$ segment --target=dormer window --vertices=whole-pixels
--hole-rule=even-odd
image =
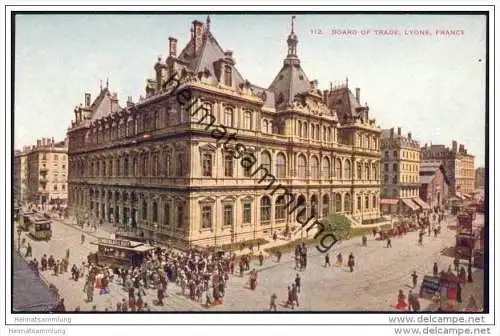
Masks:
[[[232,86],[232,71],[231,67],[226,65],[224,68],[224,85],[228,86]]]
[[[304,80],[304,77],[301,75],[299,75],[299,80]]]

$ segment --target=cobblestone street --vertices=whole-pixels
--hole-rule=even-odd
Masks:
[[[302,279],[302,286],[299,298],[300,305],[296,310],[334,311],[345,310],[397,311],[392,306],[396,301],[397,291],[402,288],[406,295],[411,288],[411,273],[415,270],[419,277],[419,284],[414,291],[418,291],[423,276],[431,274],[433,263],[438,262],[440,270],[448,268],[452,263],[452,258],[442,255],[441,251],[455,244],[455,231],[447,227],[455,224],[456,218],[448,217],[446,222],[442,223],[442,234],[436,238],[424,236],[424,247],[417,245],[417,233],[413,232],[404,237],[392,239],[392,248],[385,248],[386,242],[369,239],[367,247],[362,247],[360,237],[339,243],[329,252],[332,265],[336,262],[335,257],[340,251],[344,256],[345,261],[351,251],[356,258],[356,268],[351,274],[346,267],[323,267],[324,258],[313,246],[309,247],[307,270],[299,273]],[[297,273],[294,269],[295,263],[291,253],[285,253],[280,263],[276,263],[274,257],[265,260],[263,267],[258,267],[255,261],[251,267],[255,267],[259,272],[258,286],[255,291],[249,290],[247,274],[242,278],[237,275],[230,277],[223,304],[208,309],[178,294],[179,290],[175,284],[169,282],[165,304],[160,310],[171,311],[263,311],[268,309],[270,296],[276,292],[279,311],[292,311],[284,306],[287,295],[287,286],[292,284]],[[44,253],[58,259],[63,257],[67,248],[71,251],[69,269],[73,263],[80,265],[91,251],[95,251],[97,247],[89,243],[97,238],[87,235],[84,245],[80,243],[81,231],[56,220],[53,225],[53,238],[48,242],[39,242],[28,239],[33,249],[33,256],[39,260]],[[73,310],[77,305],[83,310],[91,310],[94,304],[98,310],[110,309],[114,311],[116,303],[127,296],[122,287],[115,282],[110,283],[110,295],[99,296],[96,289],[93,303],[84,303],[83,278],[76,282],[70,279],[70,272],[55,277],[51,271],[42,273],[46,279],[57,287],[64,298],[67,310]],[[472,291],[478,303],[482,305],[482,270],[475,270],[475,283],[464,286],[463,297],[465,301]],[[159,310],[152,303],[152,299],[156,297],[156,291],[150,289],[146,299],[152,310]],[[424,310],[430,302],[426,300],[421,300],[421,305]],[[477,222],[483,222],[483,216],[478,215]]]

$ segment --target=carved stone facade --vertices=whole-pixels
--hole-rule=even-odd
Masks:
[[[176,39],[170,38],[169,58],[155,64],[156,78],[147,81],[146,96],[134,104],[129,100],[124,108],[109,103],[115,97],[106,86],[95,101],[75,108],[75,120],[69,130],[70,166],[69,202],[72,213],[88,211],[93,218],[137,228],[147,237],[184,246],[217,246],[261,237],[297,227],[296,213],[321,218],[335,211],[361,219],[379,218],[380,178],[380,130],[368,116],[368,106],[360,106],[346,85],[321,91],[305,77],[294,49],[290,49],[282,69],[269,89],[263,89],[244,80],[236,69],[232,52],[222,50],[206,25],[195,20],[192,39],[177,57]],[[335,109],[345,105],[340,122]],[[284,188],[293,196],[293,206],[283,192]],[[296,46],[296,36],[292,33],[288,43]],[[103,116],[97,114],[104,106],[111,106]],[[296,81],[304,82],[302,86],[295,86]],[[250,157],[255,159],[254,164],[248,164]]]

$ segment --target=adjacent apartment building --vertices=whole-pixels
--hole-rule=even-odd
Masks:
[[[28,186],[27,182],[28,172],[28,154],[30,150],[30,146],[26,146],[21,150],[16,150],[14,154],[13,179],[13,185],[14,199],[16,203],[25,203],[28,199]]]
[[[74,109],[75,118],[68,130],[70,175],[69,180],[69,204],[71,213],[88,212],[94,218],[136,228],[148,238],[185,246],[214,246],[257,238],[298,228],[297,218],[321,218],[338,211],[361,221],[379,218],[380,182],[380,130],[369,114],[369,106],[360,104],[360,90],[352,92],[347,82],[321,91],[316,80],[310,80],[303,68],[298,51],[298,39],[293,25],[286,41],[287,54],[275,78],[266,88],[249,82],[237,69],[234,53],[221,47],[210,29],[210,17],[205,22],[193,21],[190,39],[178,54],[177,39],[169,37],[169,56],[154,63],[154,78],[147,79],[145,96],[134,103],[130,96],[123,108],[106,84],[94,100],[86,93],[84,103]]]
[[[420,198],[429,204],[432,208],[444,206],[449,194],[449,181],[442,163],[438,161],[430,161],[421,163],[420,168]]]
[[[31,148],[27,155],[27,164],[28,168],[27,181],[27,198],[30,203],[42,206],[61,204],[65,203],[67,199],[68,158],[66,141],[56,142],[52,139],[46,138],[42,138],[41,140],[37,140],[37,144]]]
[[[425,210],[429,209],[429,205],[420,198],[419,194],[420,180],[419,176],[420,156],[420,145],[418,141],[412,138],[411,132],[406,136],[402,134],[400,126],[395,134],[395,128],[383,130],[381,137],[381,170],[382,174],[381,203],[382,212],[386,214],[405,214],[424,209]]]
[[[475,172],[475,188],[478,189],[484,188],[485,184],[485,168],[483,167],[478,167]]]
[[[474,192],[475,188],[475,178],[474,157],[472,154],[468,153],[463,144],[458,144],[457,141],[453,140],[451,149],[443,145],[425,145],[422,149],[422,162],[439,162],[443,164],[444,170],[448,175],[449,185],[449,192],[450,196],[456,196],[460,198],[470,197],[470,194]]]

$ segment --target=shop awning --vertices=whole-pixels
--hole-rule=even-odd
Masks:
[[[417,198],[416,198],[411,199],[423,209],[425,210],[429,210],[430,208],[429,204],[422,200],[423,199]]]
[[[412,199],[406,199],[404,198],[400,200],[413,211],[420,209],[418,208],[420,207],[411,200]]]
[[[392,205],[396,205],[398,203],[398,199],[385,198],[381,198],[380,200],[380,204]]]

